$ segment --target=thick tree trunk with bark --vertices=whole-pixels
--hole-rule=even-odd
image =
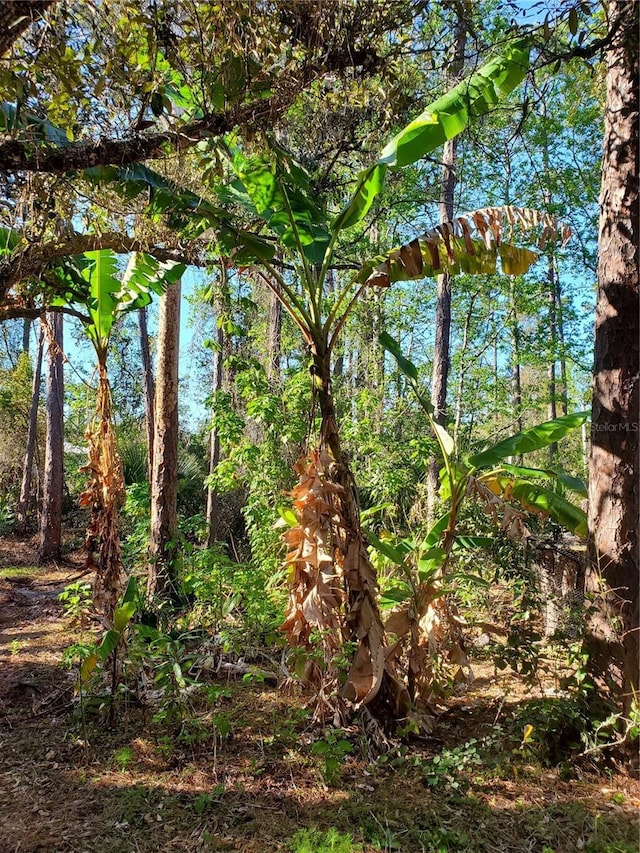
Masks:
[[[595,597],[588,613],[588,646],[592,668],[629,710],[639,688],[640,492],[639,428],[640,412],[640,312],[638,270],[640,238],[638,184],[638,145],[639,123],[638,87],[639,53],[638,36],[640,4],[619,0],[610,0],[608,25],[622,24],[607,55],[607,95],[600,209],[598,287],[595,335],[595,356],[589,503],[590,559],[587,577],[587,591]]]
[[[49,360],[47,382],[46,439],[43,484],[43,499],[40,522],[38,557],[40,564],[60,559],[62,531],[63,463],[64,442],[63,415],[64,390],[63,369],[63,314],[53,313],[48,315],[48,321],[51,331],[48,344],[48,354]]]
[[[179,332],[181,287],[179,282],[169,288],[161,297],[158,332],[157,375],[155,403],[153,467],[151,482],[151,533],[147,593],[149,597],[157,596],[167,599],[174,599],[176,595],[174,567],[173,563],[177,533],[177,488]]]
[[[138,317],[140,336],[140,344],[142,363],[145,412],[145,424],[147,443],[148,478],[151,478],[153,467],[154,419],[155,385],[150,351],[147,320],[147,308],[139,308]]]
[[[32,492],[33,468],[37,442],[37,426],[44,342],[44,328],[41,326],[39,335],[32,389],[32,393],[27,436],[27,443],[23,467],[23,471],[19,501],[16,508],[16,532],[22,536],[26,531],[30,501]]]

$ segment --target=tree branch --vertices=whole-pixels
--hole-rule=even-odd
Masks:
[[[42,142],[7,139],[0,144],[0,172],[28,171],[60,174],[103,165],[124,165],[129,163],[164,157],[169,153],[191,148],[204,139],[223,135],[238,127],[249,127],[253,131],[271,128],[275,121],[295,100],[301,90],[323,74],[356,66],[377,67],[381,60],[370,51],[328,53],[323,59],[322,69],[310,64],[305,66],[298,78],[285,78],[279,82],[277,92],[270,97],[238,105],[187,123],[180,129],[147,134],[134,134],[124,139],[102,138],[96,141],[71,142],[58,148]]]
[[[144,252],[161,261],[169,261],[180,262],[195,266],[205,266],[207,261],[194,243],[187,249],[177,244],[173,246],[150,246],[137,239],[118,233],[108,232],[100,234],[74,234],[69,237],[43,243],[34,243],[0,260],[0,306],[9,302],[8,295],[9,290],[25,279],[37,279],[52,262],[59,259],[101,249],[109,249],[117,253]]]

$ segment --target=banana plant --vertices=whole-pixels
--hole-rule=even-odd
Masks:
[[[228,219],[219,218],[215,250],[237,265],[253,264],[296,323],[308,347],[314,395],[321,417],[317,447],[295,467],[300,479],[294,493],[293,509],[298,523],[285,533],[291,577],[290,598],[283,627],[291,643],[312,649],[319,635],[324,645],[324,669],[314,665],[308,674],[322,699],[317,713],[333,712],[339,723],[351,708],[366,705],[376,712],[400,716],[410,703],[407,690],[395,673],[378,604],[376,573],[369,559],[361,527],[352,472],[341,445],[331,386],[331,354],[351,310],[368,287],[388,287],[393,281],[418,279],[445,273],[492,273],[500,259],[504,273],[525,273],[538,256],[536,251],[514,244],[514,237],[535,235],[540,247],[550,240],[566,237],[553,217],[520,208],[487,208],[438,226],[356,268],[337,291],[331,293],[326,284],[340,238],[364,219],[382,189],[387,173],[414,163],[463,130],[469,122],[509,94],[527,73],[528,45],[519,41],[431,105],[384,147],[377,161],[358,176],[352,196],[338,215],[330,216],[321,201],[314,198],[309,176],[276,142],[265,155],[248,155],[236,137],[225,140],[224,152],[236,179],[217,191],[222,206],[239,205],[264,226],[250,241]],[[356,650],[345,678],[333,665],[345,643],[351,643]],[[275,260],[274,242],[294,273],[289,275]]]
[[[110,337],[115,323],[122,314],[150,304],[152,293],[160,293],[183,274],[184,266],[180,264],[163,264],[144,254],[132,253],[123,276],[118,273],[117,258],[110,250],[98,250],[70,259],[57,270],[59,281],[69,278],[73,281],[73,297],[57,297],[54,303],[61,307],[72,305],[79,308],[85,331],[93,345],[97,361],[97,389],[95,414],[86,431],[88,443],[88,464],[82,469],[88,476],[88,485],[80,497],[81,506],[91,506],[91,516],[86,535],[86,568],[95,571],[94,603],[109,624],[113,624],[114,615],[125,581],[120,552],[119,510],[124,500],[124,481],[112,419],[112,401],[107,368]]]
[[[318,695],[328,699],[319,712],[332,711],[339,725],[352,708],[367,704],[380,718],[402,716],[408,705],[408,693],[395,674],[378,605],[376,573],[370,561],[361,528],[352,472],[342,449],[331,389],[331,360],[335,344],[353,307],[368,288],[450,272],[486,273],[495,271],[498,257],[505,272],[525,272],[537,257],[536,252],[511,242],[519,234],[539,238],[539,246],[561,234],[553,217],[514,208],[489,208],[435,227],[409,242],[363,264],[335,292],[326,286],[337,247],[345,232],[362,222],[383,189],[387,174],[417,162],[508,96],[524,78],[529,64],[529,43],[520,39],[507,44],[496,57],[431,104],[384,147],[376,161],[358,175],[352,195],[338,213],[331,216],[322,200],[316,200],[308,174],[273,140],[264,156],[247,154],[237,136],[209,143],[215,160],[224,155],[236,179],[214,188],[216,203],[184,190],[141,164],[85,169],[84,180],[109,184],[131,199],[146,193],[149,214],[168,217],[169,224],[191,238],[212,236],[211,252],[237,267],[254,266],[295,321],[309,349],[312,386],[321,417],[317,446],[297,467],[300,489],[293,502],[299,525],[286,533],[292,579],[289,605],[283,627],[290,641],[311,649],[316,636],[325,637],[325,661],[314,673]],[[338,673],[335,663],[343,647],[356,649],[346,675]],[[232,211],[242,208],[262,226],[250,232]],[[284,257],[292,273],[279,265],[278,254]]]
[[[407,683],[412,700],[420,699],[428,707],[438,689],[436,675],[445,643],[454,681],[464,679],[467,660],[460,638],[459,623],[446,596],[461,574],[448,571],[454,549],[491,547],[493,539],[460,534],[458,528],[462,503],[469,497],[477,497],[510,539],[523,540],[530,536],[529,521],[532,514],[549,518],[578,536],[587,536],[587,520],[585,512],[560,494],[559,488],[572,492],[583,498],[587,496],[586,486],[580,479],[553,470],[511,465],[508,459],[538,451],[561,439],[589,419],[588,411],[569,414],[521,431],[467,457],[461,457],[453,439],[444,427],[435,421],[433,407],[420,386],[417,367],[402,354],[399,344],[385,332],[378,340],[395,359],[427,417],[438,444],[442,460],[440,497],[449,507],[422,541],[380,539],[369,530],[368,538],[374,548],[392,562],[399,570],[401,582],[386,593],[387,602],[395,607],[384,627],[397,638],[396,654],[406,647]],[[555,489],[540,485],[540,481],[550,483]],[[474,583],[483,583],[483,579],[473,576]]]

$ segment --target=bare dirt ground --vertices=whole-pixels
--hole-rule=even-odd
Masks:
[[[73,693],[74,675],[61,667],[62,652],[75,638],[56,596],[83,571],[78,557],[64,565],[35,570],[31,545],[6,538],[0,542],[0,612],[0,853],[201,853],[219,851],[314,853],[367,853],[371,851],[525,853],[633,853],[638,850],[640,786],[618,760],[598,769],[585,762],[569,767],[543,767],[520,752],[511,753],[499,733],[531,697],[513,673],[495,675],[493,668],[480,663],[478,678],[469,694],[451,701],[430,738],[404,746],[398,743],[384,757],[372,756],[358,728],[346,733],[352,749],[343,755],[332,734],[310,729],[301,700],[259,683],[214,681],[211,707],[199,707],[195,718],[175,724],[153,722],[153,714],[134,709],[123,715],[114,730],[90,719],[83,728]],[[312,746],[324,738],[325,752]]]

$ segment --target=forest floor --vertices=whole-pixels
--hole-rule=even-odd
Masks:
[[[433,736],[404,745],[397,743],[383,756],[372,755],[358,726],[345,732],[312,729],[301,700],[265,683],[209,675],[207,701],[187,700],[180,721],[129,707],[113,730],[89,717],[84,725],[73,692],[74,675],[60,665],[64,649],[77,638],[57,595],[83,572],[79,557],[63,565],[36,570],[30,545],[7,538],[0,540],[0,853],[204,853],[208,851],[243,851],[247,853],[367,853],[371,851],[517,853],[633,853],[639,849],[640,784],[630,774],[628,756],[609,751],[607,763],[589,756],[559,764],[541,762],[536,726],[554,712],[549,684],[532,691],[510,670],[496,673],[493,666],[481,659],[474,668],[478,677],[466,695],[450,700],[437,721]],[[528,719],[535,729],[526,744],[518,743]]]

